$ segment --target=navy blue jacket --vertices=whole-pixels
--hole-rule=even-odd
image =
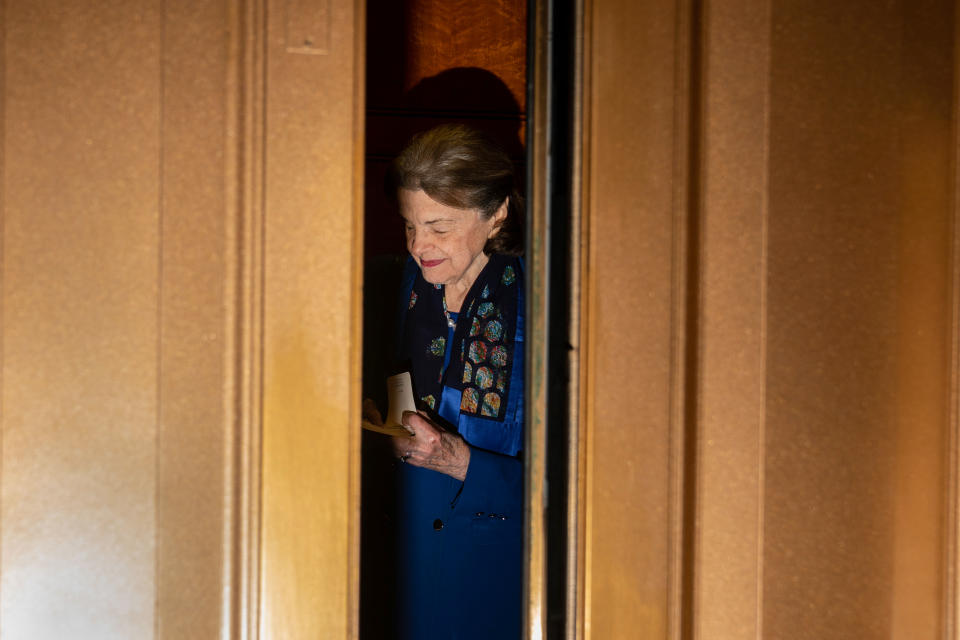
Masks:
[[[395,630],[398,638],[416,640],[514,639],[522,636],[523,514],[523,373],[523,279],[516,286],[519,295],[512,368],[504,420],[498,421],[460,414],[460,390],[444,385],[437,412],[460,432],[472,450],[466,478],[463,482],[434,471],[401,464],[397,466],[397,593]],[[411,260],[406,269],[401,300],[407,300],[419,271]],[[458,353],[461,346],[449,338],[445,349]]]

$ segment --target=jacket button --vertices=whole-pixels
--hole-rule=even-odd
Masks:
[[[442,529],[444,525],[443,521],[440,519],[435,519],[433,523],[433,526],[434,530],[438,531]]]

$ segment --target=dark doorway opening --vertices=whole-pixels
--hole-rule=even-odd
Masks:
[[[394,351],[395,322],[400,275],[406,256],[401,219],[382,188],[387,166],[413,135],[442,123],[466,123],[495,137],[514,159],[520,176],[524,175],[527,86],[527,0],[367,0],[366,146],[365,163],[364,394],[384,409],[386,365]],[[391,639],[395,576],[394,548],[391,542],[396,515],[391,484],[393,457],[384,435],[363,432],[360,627],[363,640]]]

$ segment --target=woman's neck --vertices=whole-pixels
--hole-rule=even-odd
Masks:
[[[444,292],[447,310],[455,313],[459,312],[466,296],[475,281],[489,260],[489,256],[482,252],[460,279],[453,283],[445,285]]]

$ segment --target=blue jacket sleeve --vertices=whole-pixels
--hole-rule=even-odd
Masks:
[[[478,513],[495,514],[511,518],[521,518],[523,510],[523,462],[521,458],[499,454],[471,446],[471,456],[466,477],[456,505],[456,510],[468,513]]]

